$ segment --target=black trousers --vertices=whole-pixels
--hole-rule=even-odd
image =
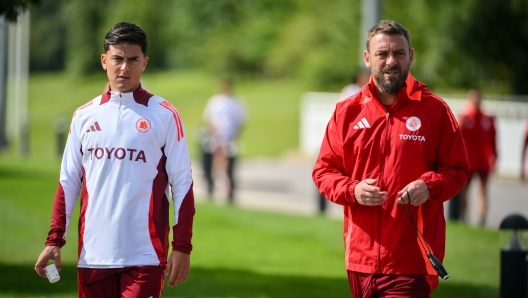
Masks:
[[[213,167],[214,159],[214,154],[210,152],[202,151],[202,163],[205,179],[207,183],[207,190],[210,197],[213,195],[215,186],[214,179]],[[227,175],[229,182],[228,199],[230,203],[233,203],[235,186],[236,184],[234,178],[234,170],[236,161],[236,157],[227,157]]]

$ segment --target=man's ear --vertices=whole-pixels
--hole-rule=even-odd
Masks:
[[[106,61],[106,54],[102,54],[101,56],[101,60],[102,68],[105,70],[107,70]]]
[[[363,54],[364,58],[364,62],[366,67],[370,69],[371,67],[370,62],[370,58],[369,53],[366,49]]]
[[[143,72],[145,70],[148,63],[148,57],[145,57],[143,64]]]
[[[409,67],[412,66],[414,59],[414,50],[412,47],[410,50],[410,63]]]

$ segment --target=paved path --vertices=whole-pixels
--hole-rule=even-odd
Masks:
[[[316,189],[311,179],[311,172],[313,165],[313,160],[294,157],[274,159],[246,159],[239,162],[236,174],[239,184],[235,203],[238,207],[306,215],[314,215],[318,213],[318,205]],[[489,188],[490,200],[489,204],[487,226],[493,228],[498,228],[503,218],[511,213],[519,213],[528,218],[528,183],[523,183],[520,179],[492,176]],[[198,201],[205,201],[206,189],[199,162],[194,161],[193,170],[195,182],[195,192]],[[469,213],[469,223],[473,225],[477,224],[477,208],[476,187],[478,183],[473,183],[470,190]],[[218,186],[213,199],[215,203],[225,204],[226,181],[220,177],[215,180]],[[342,208],[338,205],[328,202],[327,215],[334,218],[342,218]],[[445,210],[448,207],[446,202]]]

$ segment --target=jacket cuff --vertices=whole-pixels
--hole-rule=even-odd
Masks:
[[[355,188],[359,181],[353,181],[349,186],[347,192],[347,197],[346,199],[350,206],[356,206],[359,204],[356,199],[355,196]]]
[[[437,179],[436,175],[438,174],[434,173],[436,172],[430,171],[428,172],[427,172],[422,175],[421,176],[419,180],[421,180],[425,182],[429,189],[430,195],[429,200],[433,200],[437,198],[440,192],[440,190],[441,184],[439,179]]]
[[[63,233],[59,230],[54,229],[49,232],[49,233],[45,243],[45,246],[56,246],[60,248],[61,248],[65,245],[66,241],[63,236]]]
[[[190,254],[193,248],[191,244],[178,243],[177,241],[172,241],[172,250],[187,254]]]

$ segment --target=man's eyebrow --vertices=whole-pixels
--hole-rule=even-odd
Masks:
[[[114,54],[113,53],[112,58],[125,58],[122,55],[118,54]],[[140,56],[131,56],[127,58],[130,59],[135,59],[135,60],[140,58]]]

